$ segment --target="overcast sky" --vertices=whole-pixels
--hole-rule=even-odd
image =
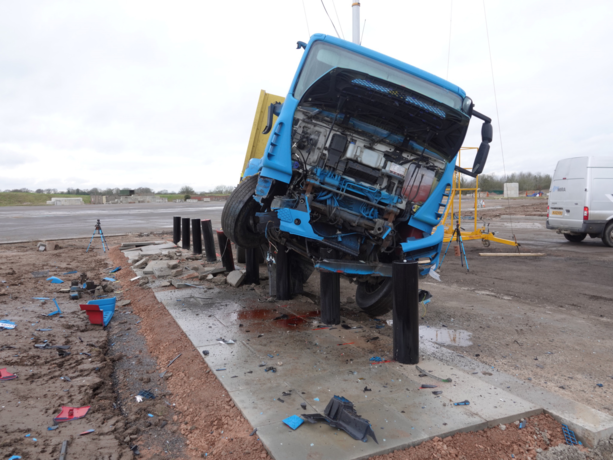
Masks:
[[[305,14],[302,0],[216,1],[0,1],[0,188],[139,187],[175,190],[187,184],[199,191],[238,183],[260,89],[285,96],[303,50],[296,50],[296,40],[308,41],[309,33],[336,34],[319,0],[304,0]],[[362,0],[361,16],[366,22],[362,44],[447,79],[465,90],[480,111],[494,119],[495,136],[485,173],[503,173],[502,147],[507,173],[522,171],[552,173],[557,160],[571,156],[612,154],[613,104],[613,1],[485,1],[492,59],[489,54],[482,0]],[[340,34],[351,40],[351,0],[323,0]],[[478,146],[480,122],[472,124],[465,146]],[[499,113],[496,109],[491,66],[493,66]]]

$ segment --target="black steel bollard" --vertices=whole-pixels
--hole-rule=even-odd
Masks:
[[[190,249],[190,218],[182,218],[182,248],[185,249]]]
[[[403,364],[419,364],[419,324],[418,273],[419,267],[417,261],[404,262],[395,260],[392,265],[393,299],[393,359]]]
[[[216,255],[212,224],[210,220],[202,220],[201,223],[203,239],[204,239],[204,247],[206,255],[206,260],[209,262],[216,262]]]
[[[221,259],[225,268],[227,272],[235,271],[234,261],[231,244],[230,240],[227,238],[222,230],[218,230],[217,233],[219,247],[221,255]]]
[[[291,300],[290,289],[290,271],[289,256],[284,245],[277,245],[278,251],[275,258],[276,266],[276,294],[277,300]]]
[[[332,325],[336,325],[340,324],[340,274],[322,271],[320,273],[320,287],[321,309],[321,321],[325,324]],[[334,259],[337,257],[335,249],[322,248],[320,251],[320,257],[328,259]]]
[[[255,248],[245,249],[246,275],[245,284],[260,284],[259,273],[258,253],[261,249],[259,247]]]
[[[202,246],[201,223],[201,219],[192,219],[192,232],[193,254],[202,254]]]
[[[176,244],[181,240],[181,217],[179,216],[174,216],[173,219],[173,243]]]

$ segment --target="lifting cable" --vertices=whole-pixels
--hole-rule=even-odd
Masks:
[[[493,63],[491,49],[485,3],[485,0],[482,0],[485,22],[489,56],[490,60],[490,64],[496,111],[498,129],[501,148],[501,152],[502,158],[504,175],[506,181],[507,177],[504,154],[500,119],[494,75]],[[518,243],[514,232],[513,219],[510,208],[510,197],[507,195],[507,208],[511,225],[511,229],[515,242]],[[519,253],[519,246],[516,246],[518,250]]]
[[[333,5],[335,13],[337,18],[337,22],[339,22],[339,27],[341,31],[342,38],[345,39],[344,35],[344,31],[343,31],[341,22],[336,9],[334,0],[332,0]]]
[[[334,29],[338,38],[340,39],[340,35],[339,35],[334,23],[331,18],[327,11],[327,10],[323,1],[324,0],[321,0],[321,3],[330,21],[331,22]]]
[[[308,18],[306,12],[305,3],[304,5],[304,0],[302,0],[303,9],[305,20],[307,26],[307,30],[309,38],[310,38],[311,34],[310,35],[310,30],[308,22]]]
[[[450,21],[449,34],[448,51],[448,55],[447,70],[446,79],[448,80],[449,76],[450,60],[451,40],[452,30],[452,20],[453,4],[453,0],[450,0]]]

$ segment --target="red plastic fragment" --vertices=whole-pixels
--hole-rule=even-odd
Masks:
[[[80,309],[86,311],[89,318],[91,324],[96,325],[103,325],[103,312],[98,305],[80,304]]]
[[[54,418],[54,422],[62,422],[74,420],[84,417],[88,412],[91,406],[77,407],[62,406],[60,414]]]
[[[17,375],[12,374],[6,370],[8,369],[6,368],[2,368],[4,369],[0,369],[0,380],[9,380],[16,379],[17,377]]]

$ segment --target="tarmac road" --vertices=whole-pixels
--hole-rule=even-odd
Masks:
[[[62,238],[91,237],[94,231],[96,220],[100,219],[103,233],[108,236],[134,232],[172,231],[172,216],[206,219],[211,219],[213,228],[220,228],[220,220],[224,202],[208,202],[206,203],[175,203],[153,204],[67,206],[0,207],[0,243]]]

